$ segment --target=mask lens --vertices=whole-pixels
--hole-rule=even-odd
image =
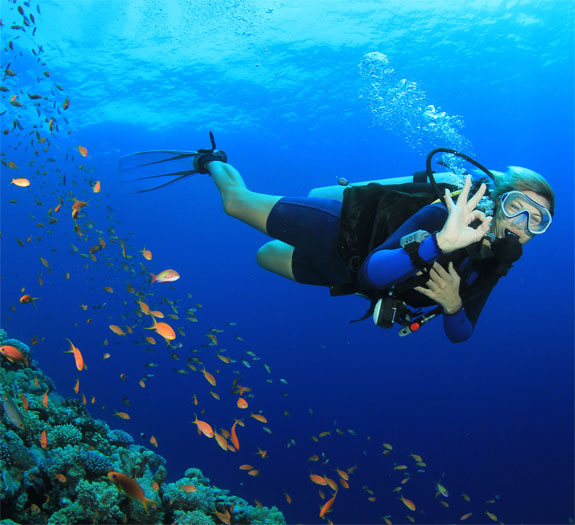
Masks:
[[[546,208],[540,205],[519,191],[512,191],[503,195],[501,201],[501,207],[504,214],[509,218],[514,218],[523,215],[525,219],[517,219],[522,225],[527,218],[527,227],[530,233],[535,234],[539,234],[545,232],[551,223],[551,214]]]

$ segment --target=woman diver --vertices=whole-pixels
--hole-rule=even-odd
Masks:
[[[165,185],[194,173],[209,173],[220,193],[224,211],[274,239],[257,250],[257,262],[262,268],[299,283],[331,287],[332,296],[355,292],[371,300],[371,307],[362,320],[372,314],[376,325],[386,328],[401,324],[400,335],[407,335],[442,313],[445,333],[451,342],[463,342],[471,336],[480,313],[493,287],[521,255],[523,245],[549,228],[554,212],[554,193],[547,181],[537,172],[513,166],[504,174],[490,172],[468,157],[451,150],[435,150],[428,157],[428,175],[433,184],[432,199],[428,183],[426,195],[415,182],[397,186],[374,184],[354,186],[345,190],[341,199],[311,197],[293,198],[257,193],[248,189],[240,173],[228,163],[226,153],[216,149],[211,133],[212,148],[195,152],[146,152],[122,159],[120,167],[126,174],[145,166],[155,168],[168,160],[193,160],[193,168],[142,177],[133,180],[152,179],[162,176],[173,177]],[[471,177],[467,175],[462,190],[453,193],[454,187],[443,183],[444,197],[432,202],[439,190],[430,170],[431,157],[438,151],[448,151],[469,160],[494,179],[494,188],[489,195],[495,215],[491,217],[476,207],[488,189],[484,183],[471,196]],[[172,156],[142,164],[137,156],[149,153]]]

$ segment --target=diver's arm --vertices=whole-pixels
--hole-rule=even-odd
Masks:
[[[477,320],[495,284],[493,286],[474,298],[464,303],[464,306],[458,311],[453,314],[444,314],[444,330],[449,340],[454,343],[462,342],[470,338],[473,333]]]
[[[442,229],[447,217],[447,210],[443,205],[438,204],[425,207],[410,218],[379,247],[368,255],[363,264],[358,275],[359,284],[363,288],[387,288],[405,280],[419,271],[413,264],[408,254],[400,245],[401,238],[406,235],[418,230],[424,230],[430,232],[436,232]],[[432,263],[443,255],[433,235],[425,239],[420,245],[419,254],[426,263]]]

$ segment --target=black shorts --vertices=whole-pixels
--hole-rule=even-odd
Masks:
[[[314,198],[298,198],[284,197],[278,201],[269,214],[266,225],[268,235],[290,245],[295,248],[292,260],[292,271],[296,281],[305,284],[328,286],[335,284],[341,284],[350,282],[347,271],[347,266],[339,254],[337,246],[342,202],[337,200]]]

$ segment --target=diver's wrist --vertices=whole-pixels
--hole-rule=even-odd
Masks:
[[[437,246],[442,253],[445,254],[449,253],[454,250],[454,249],[446,238],[444,233],[441,231],[433,235]]]

